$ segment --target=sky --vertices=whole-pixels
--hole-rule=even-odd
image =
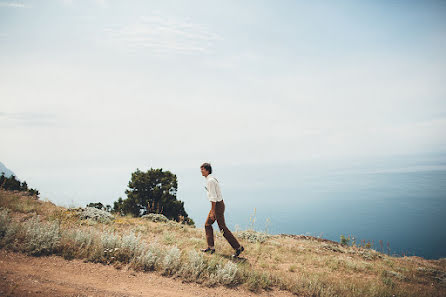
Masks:
[[[84,1],[0,1],[0,160],[30,186],[39,189],[42,197],[65,206],[83,206],[87,203],[100,201],[109,205],[124,193],[132,172],[137,169],[162,168],[178,175],[178,197],[188,209],[207,202],[199,166],[210,161],[228,191],[253,187],[273,189],[292,182],[296,174],[362,170],[417,170],[421,165],[412,160],[429,159],[428,166],[444,170],[446,147],[446,1]]]

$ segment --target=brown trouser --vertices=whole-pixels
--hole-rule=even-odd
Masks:
[[[241,246],[232,233],[227,227],[225,223],[224,215],[225,205],[222,199],[221,201],[216,202],[215,209],[215,216],[220,230],[225,238],[229,243],[233,249],[237,249]],[[212,210],[210,210],[205,223],[205,227],[207,243],[209,247],[214,247],[214,240],[213,229],[212,224],[216,221],[210,217]]]

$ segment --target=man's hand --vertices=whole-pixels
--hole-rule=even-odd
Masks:
[[[215,208],[216,210],[216,202],[212,201],[211,202],[211,206],[210,215],[211,219],[215,221],[216,219]]]
[[[212,211],[210,213],[210,217],[212,220],[216,220],[216,216],[215,211],[210,210]]]

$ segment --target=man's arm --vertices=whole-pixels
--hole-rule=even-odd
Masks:
[[[209,189],[209,199],[211,202],[211,213],[214,213],[214,219],[216,214],[215,212],[217,196],[216,187],[215,181],[210,181],[208,185]]]
[[[212,201],[211,202],[211,213],[212,213],[214,218],[216,218],[216,211],[215,213],[216,202]]]

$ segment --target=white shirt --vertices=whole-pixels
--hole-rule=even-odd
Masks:
[[[210,202],[217,202],[223,200],[220,187],[218,182],[216,178],[210,174],[206,177],[206,185],[205,187],[207,192],[207,196]]]

